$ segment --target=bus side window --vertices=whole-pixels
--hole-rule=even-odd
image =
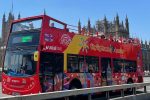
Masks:
[[[54,64],[55,68],[54,69],[56,73],[59,73],[63,71],[63,55],[61,54],[55,54],[54,60],[55,58],[54,62],[56,62]]]
[[[98,57],[90,56],[76,55],[72,54],[68,54],[67,57],[67,64],[68,64],[67,68],[68,72],[82,72],[80,73],[84,72],[97,73],[99,70],[99,58]]]
[[[137,68],[137,66],[136,61],[133,61],[125,60],[125,68],[126,72],[136,72]]]
[[[117,73],[119,73],[123,71],[123,68],[122,63],[123,63],[121,59],[114,59],[113,61],[114,71],[112,72]]]
[[[88,56],[86,57],[86,61],[88,64],[88,72],[93,73],[95,73],[99,71],[99,58],[94,56]]]
[[[67,71],[72,73],[77,72],[79,71],[78,62],[78,56],[73,54],[68,54],[67,57]]]
[[[81,73],[83,72],[87,72],[88,70],[88,65],[87,61],[86,61],[84,56],[80,55],[78,60],[79,64],[79,68]]]
[[[103,78],[107,78],[108,76],[107,77],[107,72],[111,70],[111,59],[109,58],[101,58],[101,62],[102,72],[102,76]]]

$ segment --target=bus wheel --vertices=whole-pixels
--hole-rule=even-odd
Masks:
[[[70,83],[69,90],[78,89],[82,88],[81,82],[77,79],[74,80]],[[81,97],[82,99],[82,95],[75,95],[70,97],[69,96],[69,100],[82,100]]]
[[[132,92],[133,94],[133,88],[128,88],[127,91],[127,93],[131,94]],[[130,77],[127,82],[127,84],[133,84],[133,81]]]
[[[73,79],[70,83],[69,87],[70,91],[72,89],[78,89],[82,88],[82,86],[81,82],[77,79]]]

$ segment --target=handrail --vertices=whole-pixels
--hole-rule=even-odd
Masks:
[[[118,85],[106,86],[100,87],[86,88],[82,89],[66,90],[62,91],[50,92],[45,93],[33,94],[29,95],[17,96],[12,96],[0,98],[0,100],[39,100],[48,99],[63,98],[63,97],[67,98],[67,97],[75,95],[88,94],[88,99],[91,100],[91,94],[101,92],[105,92],[108,94],[106,95],[109,100],[109,91],[117,90],[121,90],[121,96],[124,97],[124,90],[129,88],[133,88],[133,94],[136,94],[136,88],[140,87],[144,87],[144,91],[146,94],[146,86],[150,86],[150,83],[135,83],[133,84],[128,84]]]

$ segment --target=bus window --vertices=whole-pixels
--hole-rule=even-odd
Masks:
[[[87,72],[87,64],[84,59],[85,59],[84,56],[79,56],[78,60],[80,72]]]
[[[69,53],[67,57],[68,67],[68,72],[78,72],[79,71],[78,64],[78,56],[76,55],[70,54]]]
[[[117,73],[123,72],[124,67],[123,69],[124,64],[123,66],[123,60],[121,59],[114,59],[113,62],[114,67],[114,71],[112,72]]]
[[[63,71],[63,60],[64,62],[63,58],[63,54],[55,54],[54,60],[55,58],[55,64],[54,62],[55,66],[54,64],[55,68],[54,71],[55,73],[59,73]]]
[[[111,85],[112,83],[112,76],[111,63],[111,59],[109,58],[101,58],[101,64],[102,72],[101,70],[102,80],[102,86]]]
[[[19,22],[13,24],[12,28],[12,32],[16,32],[26,30],[37,29],[41,29],[42,21],[42,19],[33,19],[35,20],[30,20]]]
[[[68,61],[68,72],[82,72],[80,73],[87,72],[94,73],[98,72],[99,68],[99,58],[98,57],[90,56],[76,55],[72,54],[68,54],[67,63]]]
[[[86,61],[88,65],[88,72],[93,73],[94,73],[98,72],[99,68],[99,58],[97,57],[91,56],[87,56],[86,59]]]
[[[101,63],[102,73],[102,77],[105,78],[107,77],[107,71],[108,67],[111,67],[111,59],[109,58],[101,58]]]
[[[115,59],[113,60],[114,68],[114,73],[127,72],[136,72],[136,68],[137,64],[136,66],[136,61],[125,60],[121,59]]]
[[[125,60],[125,68],[126,72],[136,72],[137,68],[136,61],[133,61]]]
[[[4,70],[5,74],[12,76],[17,76],[15,77],[19,76],[26,77],[32,75],[34,75],[36,71],[36,63],[33,59],[33,51],[25,52],[13,52],[7,51],[5,58],[4,66]]]

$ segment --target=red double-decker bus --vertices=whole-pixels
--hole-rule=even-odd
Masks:
[[[50,17],[46,15],[40,15],[42,16],[37,16],[25,18],[13,21],[10,32],[5,54],[5,57],[3,65],[2,80],[2,92],[6,94],[15,95],[20,94],[20,95],[44,92],[58,91],[62,90],[78,88],[84,88],[97,87],[109,85],[125,84],[143,82],[142,54],[141,49],[140,43],[132,41],[124,43],[123,41],[119,42],[112,39],[107,39],[103,38],[97,34],[97,36],[92,36],[84,35],[85,33],[78,34],[69,31],[67,24]]]

